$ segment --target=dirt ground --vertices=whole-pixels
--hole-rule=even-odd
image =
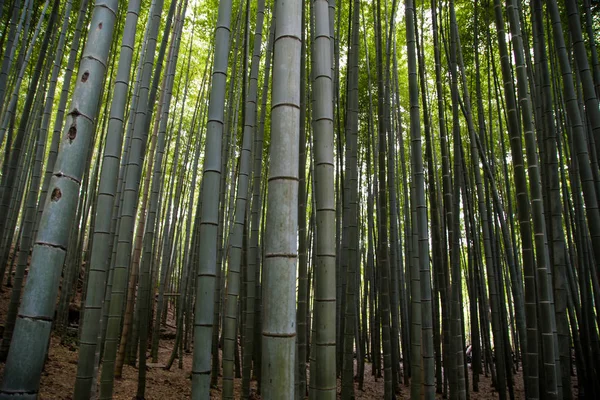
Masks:
[[[177,360],[169,372],[163,368],[169,357],[175,340],[161,340],[159,347],[159,362],[151,365],[147,372],[146,395],[146,400],[181,399],[191,399],[191,376],[192,354],[184,354],[183,369],[179,369]],[[62,345],[59,336],[53,336],[50,347],[49,356],[41,381],[40,400],[71,400],[75,381],[77,365],[77,348],[73,345]],[[135,399],[137,388],[138,369],[125,364],[123,371],[123,377],[115,381],[114,394],[113,398],[117,400]],[[358,390],[358,383],[355,383],[355,389],[356,399],[383,399],[383,378],[375,379],[371,372],[371,364],[366,363],[364,385],[363,390]],[[470,391],[470,398],[474,400],[486,400],[498,398],[498,393],[491,387],[491,378],[480,375],[479,393]],[[10,288],[2,286],[3,291],[0,295],[0,321],[4,322],[10,297]],[[521,372],[515,376],[515,399],[525,399]],[[397,399],[410,399],[410,388],[403,385]],[[211,389],[211,399],[221,399],[221,379],[219,379],[219,389]],[[241,379],[235,379],[235,398],[241,398]],[[256,382],[252,381],[252,399],[261,399],[256,393]],[[577,387],[576,377],[572,377],[574,395],[576,399]],[[3,374],[4,365],[0,364],[0,378]],[[340,384],[338,379],[338,394],[340,391]],[[469,370],[469,383],[472,377]],[[436,397],[442,399],[441,394]]]

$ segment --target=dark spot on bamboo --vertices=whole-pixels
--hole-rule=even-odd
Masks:
[[[102,29],[103,28],[103,24],[101,21],[98,25],[98,29]]]
[[[56,202],[60,200],[62,196],[62,193],[60,189],[58,188],[54,188],[51,195],[51,200],[52,202]]]
[[[75,125],[72,125],[69,129],[67,136],[71,144],[73,141],[76,137],[77,133],[77,129]]]
[[[85,71],[83,75],[82,76],[81,81],[85,83],[88,79],[89,75],[89,71]]]

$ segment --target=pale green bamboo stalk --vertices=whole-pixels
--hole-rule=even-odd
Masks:
[[[274,50],[270,153],[266,224],[263,294],[264,316],[263,321],[262,362],[262,395],[265,400],[276,399],[292,399],[294,395],[295,347],[296,328],[295,323],[296,301],[295,287],[296,282],[297,245],[296,239],[298,222],[297,210],[299,145],[299,100],[301,40],[301,0],[277,1],[276,12]]]
[[[158,213],[162,183],[162,178],[166,167],[163,163],[166,145],[167,125],[170,102],[172,97],[172,92],[176,63],[173,61],[177,58],[169,56],[169,61],[162,91],[160,124],[159,124],[153,175],[152,180],[152,190],[147,220],[145,226],[146,231],[144,235],[143,253],[140,270],[140,278],[139,289],[140,295],[139,302],[139,359],[137,397],[144,398],[146,387],[146,353],[148,345],[148,328],[151,322],[151,308],[150,304],[153,292],[151,274],[152,263],[159,263],[154,258],[157,251],[153,251],[153,244],[158,250],[158,239],[155,233],[158,226],[156,219]],[[170,52],[174,50],[172,46]]]
[[[174,188],[174,194],[170,196],[165,210],[166,216],[163,220],[165,223],[165,237],[162,244],[162,250],[163,254],[159,286],[158,299],[156,309],[156,319],[155,319],[152,332],[151,353],[153,362],[158,362],[158,349],[160,329],[160,325],[163,314],[166,310],[164,292],[169,279],[169,274],[172,263],[167,255],[171,253],[173,248],[173,241],[175,237],[176,223],[176,217],[171,224],[171,215],[177,216],[182,187],[180,181],[175,183],[179,161],[181,141],[181,134],[176,134],[181,131],[181,126],[173,132],[177,135],[173,159],[173,168],[171,172],[171,180],[169,187]],[[174,58],[172,62],[176,64],[181,35],[182,21],[181,7],[183,3],[180,3],[176,20],[172,48]],[[168,113],[161,118],[161,122],[165,121],[165,130],[168,117]],[[168,112],[168,105],[171,99],[168,99],[167,108],[162,110]],[[186,158],[183,165],[187,165],[187,154]],[[187,97],[187,85],[184,94]],[[175,205],[172,211],[172,204],[175,200]],[[185,96],[183,100],[183,105],[185,105]],[[185,4],[187,8],[187,2]]]
[[[247,198],[250,179],[252,173],[251,150],[256,121],[256,107],[258,92],[258,76],[264,16],[264,0],[259,0],[257,7],[256,27],[254,41],[254,50],[250,67],[249,86],[247,96],[245,100],[244,123],[240,161],[240,171],[238,177],[237,199],[235,206],[234,224],[230,243],[227,282],[227,298],[225,314],[223,364],[223,398],[233,398],[234,358],[235,345],[237,338],[237,325],[238,303],[240,284],[240,273],[244,224],[246,220]]]
[[[150,29],[142,73],[138,107],[136,111],[133,133],[123,185],[123,201],[118,235],[119,239],[117,246],[108,319],[106,321],[106,333],[102,372],[100,382],[100,399],[112,398],[112,394],[114,386],[114,366],[121,321],[122,307],[128,279],[128,267],[130,263],[133,227],[138,199],[139,185],[144,155],[144,150],[148,132],[147,125],[154,109],[148,105],[150,79],[155,59],[156,43],[164,1],[158,0],[149,19]]]
[[[95,357],[100,324],[108,264],[107,254],[111,239],[110,233],[111,217],[119,167],[119,161],[121,154],[125,105],[129,88],[129,80],[137,22],[141,4],[139,0],[129,1],[113,98],[111,105],[107,134],[99,183],[97,204],[89,271],[84,308],[85,318],[82,325],[77,373],[74,391],[74,399],[85,399],[90,397],[92,392],[92,383],[95,373]]]
[[[73,220],[89,146],[92,139],[99,102],[106,71],[106,64],[115,26],[118,2],[114,0],[98,0],[94,10],[86,47],[84,51],[69,113],[51,184],[52,190],[43,214],[33,251],[29,273],[15,329],[13,343],[9,352],[0,394],[0,399],[26,398],[37,399],[41,374],[46,357],[61,269],[65,256],[68,237]]]
[[[316,250],[317,261],[314,284],[315,291],[314,306],[316,334],[314,336],[314,358],[311,362],[311,371],[315,371],[311,378],[311,387],[315,388],[315,399],[335,399],[337,390],[336,379],[336,329],[335,325],[336,315],[336,300],[335,268],[336,260],[335,223],[334,152],[333,96],[334,92],[332,71],[333,61],[333,42],[330,31],[329,4],[327,0],[313,0],[313,6],[315,19],[312,50],[312,84],[314,104],[312,117],[315,179],[316,234],[320,243]],[[354,53],[358,62],[358,26],[355,26]],[[356,125],[358,116],[355,111],[349,123]],[[357,106],[358,94],[356,85],[353,107]],[[357,64],[353,72],[357,77],[358,71]],[[353,12],[358,16],[359,10],[355,8]]]
[[[229,42],[232,4],[230,0],[220,0],[217,24],[215,35],[215,53],[204,155],[203,176],[201,197],[202,207],[200,225],[200,235],[199,262],[196,289],[196,295],[194,319],[194,344],[204,343],[194,347],[192,370],[192,398],[199,400],[207,399],[210,393],[211,349],[207,344],[211,343],[214,323],[214,310],[215,306],[214,297],[216,281],[217,253],[217,236],[220,180],[222,171],[221,158],[224,117],[225,93],[229,53]]]

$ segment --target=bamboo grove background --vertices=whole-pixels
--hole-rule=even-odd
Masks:
[[[5,362],[0,399],[37,399],[51,335],[77,341],[78,360],[73,399],[110,398],[125,363],[139,367],[137,398],[145,398],[147,357],[156,363],[162,326],[176,324],[176,336],[167,368],[182,367],[183,352],[193,352],[192,398],[208,399],[210,387],[221,386],[223,398],[234,398],[234,379],[241,379],[244,399],[259,393],[264,399],[351,399],[363,386],[366,362],[383,382],[386,400],[406,390],[412,398],[434,399],[437,392],[459,400],[478,390],[480,376],[489,374],[500,399],[515,398],[515,380],[522,378],[527,399],[573,399],[571,376],[576,375],[579,398],[600,397],[600,351],[598,303],[600,299],[600,61],[600,4],[595,0],[488,0],[374,1],[111,0],[0,0],[0,280],[11,295],[0,347],[0,359]],[[76,326],[69,316],[81,308]]]

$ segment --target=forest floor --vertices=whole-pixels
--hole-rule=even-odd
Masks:
[[[163,368],[169,357],[174,344],[174,339],[165,339],[160,341],[158,363],[150,364],[147,374],[146,389],[146,399],[191,399],[191,380],[192,354],[184,353],[183,369],[179,369],[177,359],[169,371]],[[53,335],[50,346],[48,358],[41,381],[40,400],[71,400],[76,377],[77,363],[77,346],[72,343],[61,343],[61,337]],[[113,398],[117,400],[134,399],[137,391],[137,383],[138,369],[125,364],[123,371],[123,377],[115,381]],[[356,399],[383,399],[384,382],[383,378],[376,379],[371,372],[371,364],[366,362],[363,391],[358,389],[358,383],[355,382],[355,389]],[[491,378],[481,374],[478,393],[470,391],[470,398],[474,400],[488,400],[498,398],[498,394],[491,384]],[[0,295],[0,321],[4,322],[7,312],[11,289],[3,285]],[[525,399],[521,371],[515,377],[515,399]],[[402,385],[401,392],[397,396],[397,400],[410,398],[410,388]],[[219,388],[211,390],[211,399],[221,399],[221,381],[219,377]],[[241,379],[235,379],[235,398],[241,398]],[[251,383],[252,399],[261,399],[256,393],[256,380]],[[574,386],[574,398],[576,398],[577,388],[576,377],[572,377],[572,382]],[[0,377],[3,376],[4,364],[0,364]],[[469,369],[469,383],[472,377]],[[441,394],[436,397],[442,399]],[[338,379],[338,390],[340,384]]]

